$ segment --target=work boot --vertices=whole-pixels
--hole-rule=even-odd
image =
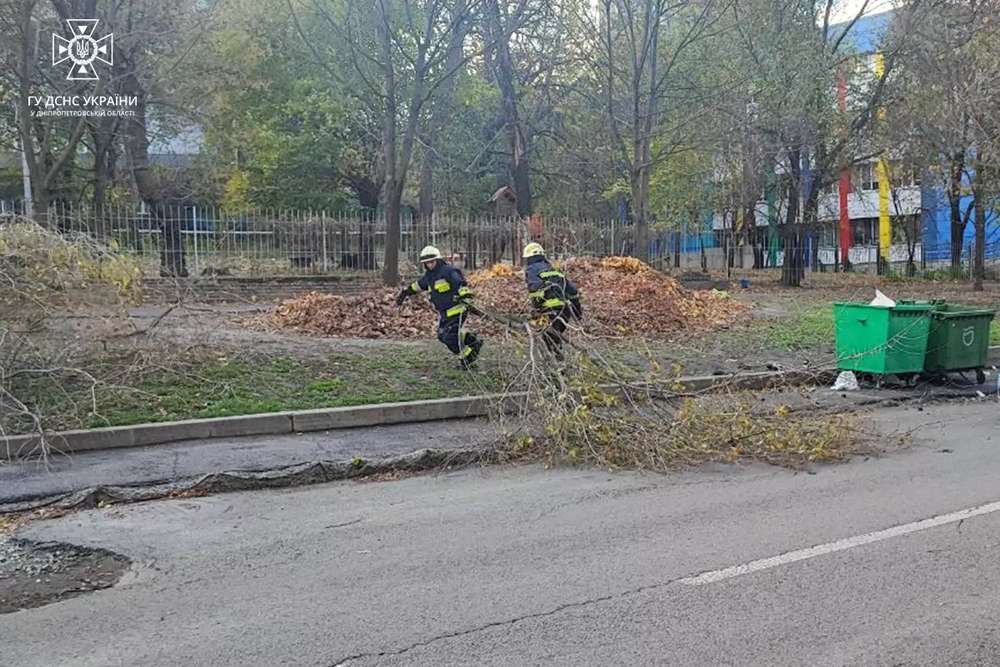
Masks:
[[[471,351],[469,355],[461,360],[460,364],[460,368],[464,370],[469,370],[476,361],[483,346],[483,342],[478,338],[470,344]]]

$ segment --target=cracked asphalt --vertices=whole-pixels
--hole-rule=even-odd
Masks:
[[[346,483],[162,501],[83,512],[29,525],[18,536],[100,547],[128,556],[134,563],[117,587],[0,617],[0,664],[24,667],[132,665],[351,665],[805,665],[910,664],[994,665],[1000,662],[1000,510],[998,431],[1000,404],[983,402],[883,408],[873,417],[889,441],[896,432],[916,429],[914,445],[883,457],[818,468],[813,475],[760,466],[717,466],[663,476],[594,470],[490,467],[381,483]],[[693,577],[706,572],[726,573],[702,585]],[[956,518],[927,523],[950,512]]]
[[[153,446],[82,452],[68,456],[55,454],[46,467],[36,460],[0,465],[0,504],[68,492],[99,485],[138,485],[230,470],[265,470],[315,460],[347,460],[357,457],[369,459],[405,454],[421,448],[456,449],[487,445],[495,439],[495,431],[483,420],[470,419],[448,421],[446,429],[434,422],[336,430],[277,436],[263,436],[193,440]]]

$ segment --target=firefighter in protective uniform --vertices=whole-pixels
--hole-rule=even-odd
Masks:
[[[477,359],[483,344],[482,340],[474,333],[465,329],[465,321],[472,306],[471,300],[472,294],[461,271],[444,260],[439,250],[433,246],[427,246],[421,250],[419,259],[425,270],[423,275],[400,292],[396,300],[397,305],[402,305],[407,298],[420,292],[429,292],[432,304],[439,312],[438,338],[453,353],[460,357],[460,367],[467,370]]]
[[[561,349],[568,323],[571,317],[578,319],[582,318],[582,307],[577,287],[550,264],[541,245],[533,242],[526,245],[521,256],[526,261],[525,275],[528,292],[536,312],[547,319],[547,326],[543,333],[543,339],[548,349],[559,359],[563,357]]]

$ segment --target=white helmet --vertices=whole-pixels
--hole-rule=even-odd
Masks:
[[[525,259],[536,256],[544,256],[545,252],[543,246],[536,242],[531,242],[526,245],[523,250],[522,257]]]
[[[442,259],[442,256],[438,248],[429,244],[420,251],[420,262],[422,263]]]

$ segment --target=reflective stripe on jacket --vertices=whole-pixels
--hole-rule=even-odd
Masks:
[[[525,271],[526,283],[533,306],[538,310],[557,310],[571,302],[579,302],[579,294],[576,286],[559,271],[554,269],[544,256],[536,256],[528,259]]]
[[[409,288],[412,293],[429,292],[431,301],[442,318],[453,317],[466,311],[465,300],[471,298],[472,294],[461,271],[457,268],[440,260],[438,266],[431,271],[427,271],[416,281],[411,284]]]

